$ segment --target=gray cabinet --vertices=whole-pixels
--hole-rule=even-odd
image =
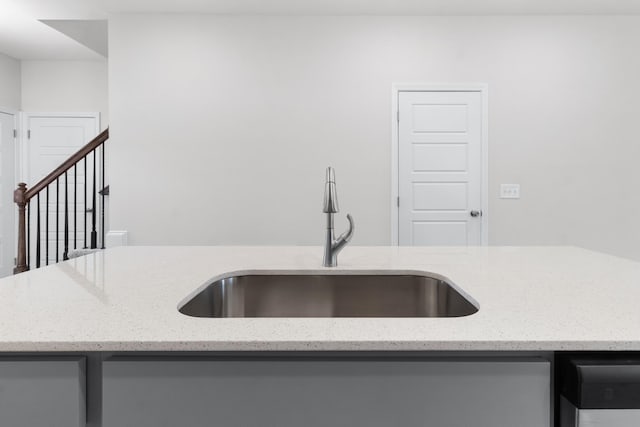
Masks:
[[[85,390],[86,385],[85,366],[85,359],[81,357],[62,357],[48,358],[34,357],[8,358],[2,357],[0,361],[0,425],[10,427],[80,427],[86,425],[86,413]]]
[[[103,363],[103,427],[173,427],[177,426],[204,427],[266,427],[355,427],[550,427],[550,363],[544,359],[460,358],[437,359],[431,358],[420,359],[254,360],[227,360],[207,358],[170,358],[148,359],[142,358],[113,358]]]

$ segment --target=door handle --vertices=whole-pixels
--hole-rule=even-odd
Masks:
[[[481,211],[474,210],[470,211],[470,216],[476,218],[474,217],[478,217],[482,216],[482,211]]]

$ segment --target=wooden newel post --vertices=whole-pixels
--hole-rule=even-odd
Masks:
[[[26,207],[27,201],[25,196],[26,190],[26,183],[19,183],[17,188],[14,192],[14,201],[18,207],[18,238],[17,257],[16,266],[13,270],[14,274],[20,273],[29,270],[27,263],[26,254],[27,250],[26,245],[27,244],[26,239],[27,232],[26,227]]]

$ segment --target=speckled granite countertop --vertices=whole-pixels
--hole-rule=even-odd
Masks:
[[[301,351],[427,350],[468,351],[640,350],[640,263],[572,247],[505,247],[437,248],[347,247],[339,256],[340,266],[336,269],[321,268],[322,249],[318,247],[119,247],[0,280],[0,352],[67,351]],[[433,272],[446,277],[480,304],[479,312],[466,317],[452,318],[192,318],[179,313],[177,307],[206,283],[232,272],[266,271],[315,272],[326,270],[348,272],[364,270],[387,271]]]

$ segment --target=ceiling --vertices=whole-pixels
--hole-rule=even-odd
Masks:
[[[103,57],[94,48],[105,41],[96,41],[97,28],[87,29],[89,24],[85,22],[80,29],[69,20],[105,20],[110,14],[125,13],[198,13],[288,15],[442,15],[575,14],[590,15],[613,14],[640,14],[640,0],[0,0],[0,52],[22,59],[95,59]],[[88,37],[94,45],[90,48],[84,45],[84,32],[91,33]],[[68,21],[50,26],[39,20],[63,20]],[[58,30],[65,30],[72,38],[63,34]],[[106,41],[106,28],[103,35]]]
[[[109,13],[164,12],[238,14],[302,14],[391,15],[414,14],[429,15],[433,14],[456,15],[531,14],[640,14],[640,1],[636,0],[0,0],[20,4],[40,19],[104,19]]]
[[[34,2],[18,0],[0,0],[0,53],[19,59],[30,60],[93,60],[104,59],[104,55],[99,54],[93,47],[88,47],[78,40],[77,24],[74,25],[76,37],[66,35],[60,28],[56,29],[52,23],[46,24],[40,21],[42,17],[41,13]],[[89,27],[95,27],[99,21],[92,21],[81,31],[90,35]],[[106,24],[103,37],[106,43]],[[49,6],[57,1],[51,0]]]

